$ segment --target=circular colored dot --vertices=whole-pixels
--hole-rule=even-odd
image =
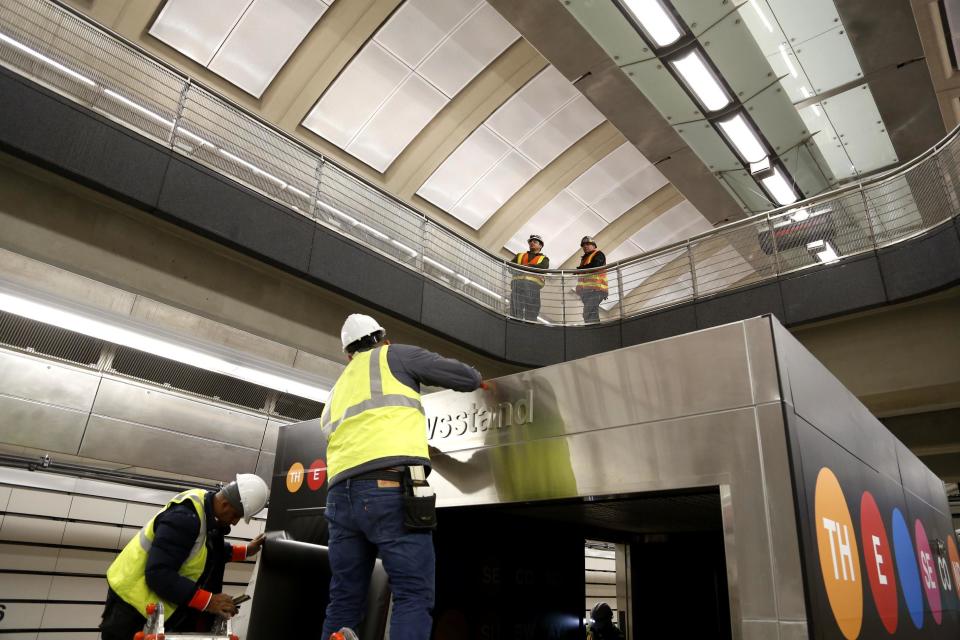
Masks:
[[[948,537],[947,547],[948,545],[948,561],[951,571],[953,582],[954,592],[960,600],[960,554],[953,536]]]
[[[316,491],[324,484],[327,473],[327,469],[325,461],[321,459],[317,459],[312,462],[309,468],[306,472],[306,479],[308,486],[312,491]]]
[[[916,552],[919,562],[921,580],[931,612],[935,621],[939,625],[942,620],[941,598],[937,575],[936,559],[933,554],[922,522],[918,518],[915,522]]]
[[[298,462],[295,462],[288,471],[286,475],[286,487],[289,493],[296,493],[301,488],[304,478],[304,468],[302,464]]]
[[[877,503],[870,492],[864,492],[861,499],[860,516],[860,527],[865,569],[874,601],[882,622],[888,633],[892,634],[896,632],[898,621],[898,603],[893,554]]]
[[[912,623],[918,629],[923,628],[923,597],[921,589],[920,576],[909,530],[903,515],[898,508],[894,508],[892,516],[892,527],[894,551],[897,570],[900,580],[901,590],[903,594]]]
[[[843,636],[849,640],[857,638],[861,629],[863,617],[863,590],[856,534],[847,504],[838,480],[829,468],[823,467],[818,474],[815,492],[815,524],[822,577],[832,612]]]

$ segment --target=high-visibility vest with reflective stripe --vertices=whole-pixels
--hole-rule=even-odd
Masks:
[[[515,281],[524,280],[533,282],[542,287],[545,285],[545,278],[525,271],[516,271],[512,279]],[[541,254],[536,255],[531,261],[527,252],[518,253],[515,259],[515,263],[522,265],[537,265],[543,262],[545,256]]]
[[[584,290],[595,290],[607,292],[609,288],[606,269],[579,276],[576,291],[579,293]],[[588,268],[594,257],[599,252],[596,250],[582,257],[579,267],[580,269]]]
[[[419,465],[429,462],[425,417],[418,392],[399,381],[390,370],[388,363],[388,345],[355,354],[335,384],[321,417],[321,425],[328,438],[327,451],[327,468],[331,484],[343,472],[360,467],[375,469],[384,465],[370,464],[383,459],[395,459],[387,464],[410,464],[413,457]]]
[[[203,572],[207,558],[206,537],[207,527],[204,503],[206,491],[199,489],[192,489],[179,494],[169,501],[127,544],[107,570],[107,579],[110,587],[117,595],[146,617],[146,605],[159,601],[163,604],[165,617],[169,617],[178,606],[174,603],[168,602],[159,596],[148,587],[145,576],[148,554],[154,539],[154,523],[157,516],[171,506],[189,501],[195,509],[199,518],[199,531],[188,556],[178,571],[180,575],[194,582],[199,580]]]

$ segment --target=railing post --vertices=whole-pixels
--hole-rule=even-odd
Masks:
[[[870,234],[871,246],[875,249],[879,248],[877,236],[872,218],[868,199],[867,198],[861,181],[858,185],[858,191],[864,206],[864,212],[868,227],[868,233]],[[912,188],[911,190],[911,198],[912,196]]]
[[[619,317],[621,321],[624,319],[624,305],[625,291],[623,285],[622,267],[619,263],[616,267],[616,272],[618,291],[619,298],[618,302],[619,312]]]
[[[561,322],[563,326],[567,326],[566,317],[565,294],[566,294],[565,272],[561,270],[560,274],[561,296]]]
[[[179,95],[176,113],[175,113],[170,135],[168,139],[169,148],[172,150],[174,145],[174,140],[181,121],[187,95],[192,85],[192,80],[188,77]]]
[[[768,212],[765,217],[766,223],[770,233],[771,243],[773,251],[775,275],[779,275],[783,272],[774,224]]]
[[[324,156],[320,155],[315,170],[315,187],[312,199],[308,213],[315,221],[319,218],[319,208],[318,203],[322,188],[323,168],[326,161]]]
[[[686,246],[686,250],[690,269],[693,300],[696,300],[698,296],[698,288],[696,278],[696,270],[691,243],[687,240]]]

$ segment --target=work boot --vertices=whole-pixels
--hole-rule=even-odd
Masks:
[[[339,630],[339,631],[332,633],[329,640],[359,640],[357,634],[352,630],[348,628],[344,627]]]

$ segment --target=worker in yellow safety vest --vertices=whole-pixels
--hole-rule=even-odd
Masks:
[[[390,634],[391,640],[428,640],[431,634],[435,564],[432,531],[435,525],[435,496],[425,480],[430,468],[425,415],[419,398],[422,384],[469,392],[482,386],[481,375],[472,367],[412,345],[392,345],[385,339],[386,330],[372,317],[354,313],[345,320],[340,339],[350,361],[333,388],[321,416],[321,429],[327,440],[326,454],[329,483],[325,514],[328,524],[331,577],[329,602],[320,638],[327,640],[340,632],[345,638],[360,622],[375,560],[379,556],[389,577],[393,595]]]
[[[609,293],[609,287],[606,269],[596,269],[606,265],[606,259],[604,253],[598,250],[596,242],[591,236],[584,236],[581,241],[581,247],[583,251],[578,269],[583,270],[592,270],[579,276],[576,291],[583,303],[583,319],[585,323],[594,323],[599,322],[599,309],[601,302],[607,298]]]
[[[256,554],[262,545],[264,537],[260,535],[247,545],[225,543],[224,537],[242,517],[247,521],[266,506],[268,495],[266,483],[254,474],[238,474],[235,480],[218,491],[190,489],[175,496],[133,536],[107,570],[108,593],[100,627],[102,640],[130,640],[145,625],[147,604],[163,603],[166,631],[208,631],[218,615],[230,617],[238,611],[232,596],[222,592],[224,565],[230,561],[242,561]]]
[[[541,305],[541,290],[545,284],[545,277],[529,271],[533,269],[549,270],[549,258],[541,253],[544,245],[542,237],[538,235],[531,235],[528,239],[528,252],[518,253],[511,262],[525,268],[512,270],[511,291],[511,301],[512,315],[516,318],[537,321]]]

